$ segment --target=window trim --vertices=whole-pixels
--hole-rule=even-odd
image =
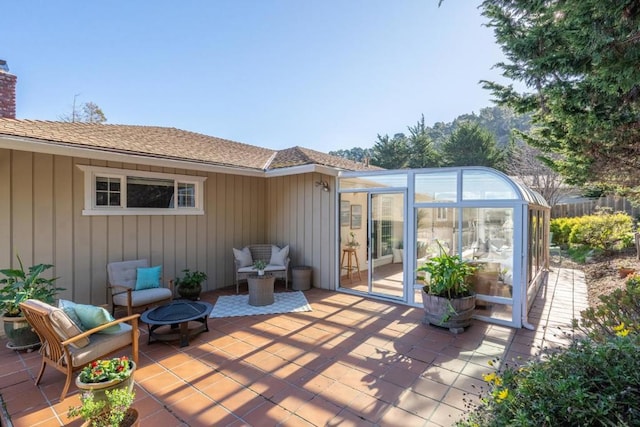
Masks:
[[[82,212],[82,216],[113,215],[204,215],[204,182],[207,177],[143,171],[139,170],[113,168],[84,165],[77,165],[84,174],[84,208]],[[173,208],[126,208],[126,188],[128,176],[172,180],[176,190],[174,194],[178,195],[178,183],[193,184],[195,188],[195,207],[178,207],[177,198]],[[96,181],[97,177],[119,178],[121,182],[121,206],[96,206]]]

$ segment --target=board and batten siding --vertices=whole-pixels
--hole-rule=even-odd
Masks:
[[[335,281],[336,276],[335,235],[336,218],[335,199],[335,178],[319,173],[307,173],[305,174],[267,178],[267,196],[266,200],[267,226],[266,243],[271,243],[282,247],[288,244],[290,249],[291,266],[313,266],[312,282],[314,287],[336,290]],[[329,182],[330,191],[326,192],[314,184],[321,180]]]
[[[58,278],[57,285],[67,289],[58,296],[81,303],[103,304],[108,302],[106,268],[107,262],[147,258],[151,265],[163,265],[163,279],[167,281],[179,275],[184,268],[206,272],[209,278],[205,284],[205,291],[234,285],[234,269],[232,248],[268,240],[265,210],[267,195],[265,178],[200,172],[125,163],[118,163],[14,150],[0,149],[0,264],[0,268],[16,268],[18,264],[16,256],[20,256],[25,267],[40,263],[49,263],[56,266],[50,274]],[[83,216],[84,200],[84,174],[76,165],[87,165],[188,175],[206,176],[204,187],[205,215],[121,216]]]

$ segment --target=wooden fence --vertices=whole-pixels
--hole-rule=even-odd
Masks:
[[[569,203],[560,203],[555,205],[551,210],[551,218],[570,217],[574,217],[592,214],[596,212],[597,208],[606,207],[610,208],[614,212],[618,212],[623,211],[627,213],[635,219],[640,217],[640,206],[633,206],[626,198],[617,196],[603,196],[605,197],[591,199],[587,198],[577,199]]]

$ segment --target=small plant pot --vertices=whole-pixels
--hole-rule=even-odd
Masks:
[[[195,301],[199,300],[202,289],[201,284],[197,284],[199,285],[186,287],[184,286],[178,286],[177,289],[178,294],[183,298],[188,299]]]
[[[635,273],[635,269],[631,268],[621,267],[623,268],[619,268],[618,274],[619,272],[619,278],[623,279],[627,277],[629,275]]]

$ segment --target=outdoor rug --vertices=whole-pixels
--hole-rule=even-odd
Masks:
[[[252,306],[248,304],[249,294],[240,295],[224,296],[219,296],[209,318],[216,318],[242,316],[270,314],[313,311],[301,290],[295,292],[290,292],[274,293],[274,303],[266,306]]]

